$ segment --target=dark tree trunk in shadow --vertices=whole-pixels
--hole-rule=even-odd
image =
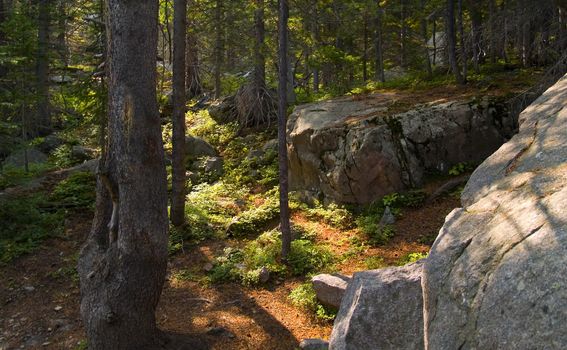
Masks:
[[[278,54],[279,58],[279,77],[278,94],[279,98],[278,119],[278,140],[279,168],[280,209],[280,227],[282,234],[282,260],[286,261],[291,248],[291,234],[289,212],[288,189],[288,165],[286,131],[287,123],[287,107],[288,51],[288,29],[287,25],[289,15],[288,0],[279,0],[279,50]]]
[[[186,100],[185,99],[186,92],[185,87],[185,66],[187,15],[187,5],[186,0],[174,0],[174,22],[173,45],[173,105],[172,122],[173,126],[172,135],[172,186],[170,218],[172,224],[177,227],[182,226],[185,222],[185,189],[186,185],[185,148],[185,136],[186,132],[185,121]]]
[[[49,133],[51,126],[51,119],[49,103],[49,38],[50,34],[49,29],[51,4],[51,0],[39,0],[38,5],[39,16],[38,19],[38,48],[36,64],[37,94],[37,117],[36,121],[39,134],[42,135]]]
[[[90,349],[155,349],[160,345],[161,337],[156,325],[155,312],[166,275],[168,234],[166,177],[159,115],[156,94],[156,68],[158,17],[158,1],[142,0],[134,2],[119,0],[107,0],[109,114],[107,147],[99,166],[99,177],[95,218],[87,241],[81,252],[78,265],[81,289],[81,312]]]
[[[375,79],[382,82],[385,82],[384,68],[383,59],[383,51],[382,28],[382,9],[378,0],[376,3],[375,28]]]
[[[454,0],[447,0],[446,27],[446,33],[448,50],[448,54],[449,62],[458,84],[463,85],[465,84],[465,82],[458,66],[456,54],[456,40],[455,29],[454,6]]]
[[[221,89],[221,72],[223,57],[222,53],[223,41],[223,26],[221,22],[222,20],[222,7],[223,5],[222,0],[216,0],[216,4],[215,9],[214,16],[216,35],[214,53],[214,94],[215,99],[219,99],[222,93]]]
[[[194,22],[190,17],[188,24],[189,28],[186,39],[186,80],[187,98],[190,99],[202,94],[203,90],[200,75],[199,51],[197,38],[194,29]],[[195,0],[188,0],[188,7],[190,8]]]

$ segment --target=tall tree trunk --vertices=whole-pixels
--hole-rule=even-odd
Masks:
[[[433,52],[433,65],[436,66],[437,64],[437,20],[435,16],[433,17],[432,30]]]
[[[455,29],[454,6],[454,0],[447,0],[446,27],[446,33],[448,49],[448,54],[449,62],[456,79],[457,83],[461,85],[465,84],[465,82],[458,66],[456,54],[456,40]]]
[[[464,81],[466,82],[468,73],[468,64],[467,60],[468,60],[465,43],[464,21],[463,20],[463,0],[458,0],[458,21],[460,40],[460,54],[462,62],[463,67],[462,72]]]
[[[287,0],[279,0],[279,39],[279,50],[278,54],[279,58],[279,75],[278,94],[279,98],[278,111],[278,144],[279,166],[280,213],[280,227],[282,235],[282,261],[286,262],[291,249],[291,235],[288,192],[289,191],[288,180],[287,134],[287,114],[288,58],[288,24],[289,10]]]
[[[186,152],[185,137],[186,132],[185,119],[186,102],[185,73],[186,34],[187,24],[187,0],[174,0],[174,22],[173,45],[173,105],[172,122],[173,126],[172,135],[172,187],[170,217],[171,223],[176,227],[182,226],[185,222],[185,211],[186,177],[185,156]]]
[[[470,0],[469,5],[471,16],[472,43],[473,64],[475,73],[479,74],[480,72],[481,54],[482,50],[481,43],[482,19],[482,10],[481,12],[482,1],[476,0]]]
[[[400,0],[400,43],[399,41],[400,47],[400,66],[405,68],[406,64],[406,42],[407,32],[406,15],[406,11],[405,0]]]
[[[317,0],[314,0],[313,6],[314,8],[314,12],[312,15],[312,34],[314,42],[315,49],[319,48],[320,41],[319,24],[317,20],[318,16],[317,5]],[[320,77],[320,70],[318,65],[313,68],[313,89],[314,93],[319,93]]]
[[[254,62],[254,84],[257,89],[263,89],[265,85],[265,78],[266,72],[265,67],[264,44],[265,36],[264,13],[264,0],[255,0],[256,9],[255,10],[255,29]]]
[[[428,40],[427,21],[427,17],[425,12],[426,6],[425,0],[421,0],[420,4],[420,8],[422,13],[421,17],[421,32],[424,45],[425,63],[425,67],[427,72],[430,77],[432,76],[432,68],[428,45]]]
[[[489,21],[490,43],[490,59],[493,64],[497,62],[497,50],[496,45],[497,47],[496,28],[496,0],[488,0],[489,4]]]
[[[382,82],[385,82],[384,66],[383,59],[383,51],[382,28],[382,9],[380,4],[380,0],[376,0],[375,30],[375,79]]]
[[[38,99],[37,102],[37,118],[36,122],[39,130],[39,134],[42,135],[49,133],[51,126],[51,116],[49,104],[49,33],[51,0],[39,0],[38,35],[38,48],[36,66],[37,92]]]
[[[222,0],[216,0],[216,3],[214,15],[215,27],[216,35],[214,53],[214,88],[215,92],[214,95],[215,99],[219,99],[221,96],[221,71],[223,58],[222,53],[223,39],[222,12]]]
[[[107,0],[108,61],[109,85],[109,105],[108,146],[99,166],[97,202],[93,226],[87,241],[81,252],[78,265],[81,290],[81,313],[88,339],[89,349],[96,350],[117,349],[156,349],[161,339],[156,325],[155,312],[166,275],[168,234],[166,173],[156,92],[156,68],[158,16],[158,2],[151,0],[126,1],[122,0]]]
[[[197,39],[191,27],[187,34],[186,51],[186,62],[187,66],[186,75],[186,80],[187,98],[191,99],[201,94],[203,90],[200,75],[200,65],[199,61]]]
[[[368,25],[368,21],[366,16],[364,13],[363,18],[363,53],[362,57],[363,71],[363,82],[366,82],[368,79]]]
[[[65,65],[69,64],[68,63],[68,52],[66,36],[67,28],[67,16],[66,1],[62,0],[59,0],[58,7],[58,26],[57,47],[61,58]]]
[[[194,98],[202,93],[202,86],[199,69],[200,69],[199,64],[198,43],[194,28],[194,22],[191,17],[188,23],[189,29],[186,38],[186,80],[187,98],[190,99]],[[188,0],[188,6],[190,9],[195,0]]]

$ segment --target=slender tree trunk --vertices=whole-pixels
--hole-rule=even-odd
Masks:
[[[400,66],[405,68],[406,64],[406,40],[407,34],[406,15],[406,11],[405,0],[400,0],[400,26],[401,24],[400,31]]]
[[[320,43],[319,24],[317,20],[318,15],[317,6],[317,2],[318,1],[314,0],[313,6],[314,8],[314,12],[312,16],[312,32],[314,43],[315,49],[317,49]],[[320,77],[320,70],[318,66],[313,69],[313,89],[314,93],[319,93]]]
[[[62,0],[59,0],[58,7],[58,26],[57,47],[62,60],[66,66],[68,63],[68,52],[66,35],[67,29],[67,16],[66,1]]]
[[[278,143],[279,165],[280,212],[280,227],[282,234],[282,261],[286,262],[291,249],[291,233],[289,212],[288,187],[288,165],[286,132],[287,130],[287,117],[288,55],[288,24],[289,10],[287,0],[279,0],[279,50],[278,54],[279,58],[279,76],[278,93],[279,97],[278,114]]]
[[[497,43],[496,37],[497,33],[496,32],[496,0],[489,0],[489,27],[490,33],[490,57],[493,64],[497,62],[497,50],[496,45],[497,47],[496,41]]]
[[[446,33],[448,49],[448,54],[449,62],[456,79],[457,83],[461,85],[465,84],[465,82],[458,66],[456,54],[456,41],[455,30],[454,7],[454,0],[447,0],[446,27]]]
[[[81,313],[91,350],[152,349],[160,348],[161,337],[156,325],[155,312],[166,275],[168,245],[167,189],[164,156],[156,92],[156,70],[158,15],[158,2],[151,0],[126,1],[122,0],[107,0],[107,11],[109,96],[109,129],[108,146],[99,166],[99,180],[95,216],[89,237],[81,252],[78,265],[81,290]]]
[[[482,50],[481,43],[482,17],[481,6],[482,2],[475,0],[470,0],[471,23],[472,37],[472,44],[473,64],[475,73],[480,74],[480,66],[481,54]]]
[[[255,30],[254,61],[254,82],[255,88],[259,89],[263,89],[265,85],[265,78],[266,72],[265,67],[264,44],[265,36],[264,13],[264,0],[255,0],[256,9],[255,10]]]
[[[201,94],[202,92],[202,85],[200,77],[199,66],[198,44],[194,29],[194,22],[190,19],[188,23],[189,29],[186,38],[186,80],[187,98],[191,99]],[[187,2],[189,9],[195,0],[191,0]]]
[[[186,132],[185,121],[186,100],[185,75],[186,73],[185,66],[187,16],[187,5],[186,0],[174,0],[174,22],[173,45],[173,107],[172,122],[173,126],[172,135],[172,187],[170,217],[171,223],[176,227],[182,226],[185,222],[185,211],[186,177],[185,156],[186,152],[185,137]]]
[[[51,126],[51,116],[49,104],[49,38],[50,34],[49,29],[51,0],[39,0],[38,35],[38,48],[36,66],[37,92],[38,97],[37,106],[37,120],[36,120],[40,135],[44,135],[50,132]]]
[[[222,19],[222,7],[223,5],[222,0],[216,0],[216,3],[214,17],[216,34],[214,54],[214,87],[215,93],[214,95],[215,99],[219,99],[222,93],[221,90],[221,71],[223,58],[222,53],[223,40]]]
[[[380,1],[376,0],[376,5],[375,28],[375,70],[375,79],[382,82],[385,82],[384,66],[383,59],[383,51],[382,28],[382,9],[380,5]]]
[[[433,30],[432,34],[433,46],[433,64],[434,66],[437,65],[437,21],[435,17],[433,19]]]
[[[363,18],[363,53],[362,57],[363,71],[363,82],[366,82],[368,79],[368,25],[368,21],[366,15],[364,15]]]
[[[463,68],[462,72],[464,81],[466,82],[468,73],[468,64],[467,60],[468,60],[465,43],[464,21],[463,20],[463,0],[458,0],[458,17],[460,41],[460,54],[462,62]]]
[[[421,32],[424,44],[425,63],[425,67],[427,72],[430,77],[432,76],[432,68],[428,45],[427,17],[425,11],[426,5],[425,0],[421,0],[420,5],[422,13],[421,26]]]

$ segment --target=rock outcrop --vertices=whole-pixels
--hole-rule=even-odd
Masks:
[[[490,157],[474,172],[462,195],[462,208],[454,210],[448,217],[425,264],[423,282],[426,349],[567,349],[567,333],[564,328],[567,317],[567,243],[567,123],[567,75],[524,111],[520,117],[520,133]]]
[[[423,314],[421,280],[423,264],[423,260],[410,265],[363,272],[355,274],[348,287],[335,322],[330,341],[330,350],[412,350],[423,349]]]
[[[423,105],[411,111],[391,116],[388,105],[393,97],[381,95],[356,100],[352,97],[348,97],[296,107],[288,122],[290,171],[290,183],[293,190],[317,192],[326,199],[342,203],[366,204],[387,194],[420,185],[425,171],[431,170],[446,171],[453,165],[463,162],[480,163],[513,135],[517,122],[501,106],[487,100],[476,102],[451,102],[433,105]]]

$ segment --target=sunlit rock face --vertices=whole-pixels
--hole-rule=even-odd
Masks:
[[[387,194],[420,185],[426,171],[446,172],[451,166],[464,162],[479,164],[511,137],[517,129],[517,120],[506,109],[502,103],[488,100],[463,102],[448,102],[415,106],[408,112],[396,113],[395,96],[387,94],[367,96],[363,98],[346,97],[297,107],[288,122],[288,149],[290,164],[290,182],[293,190],[308,192],[322,199],[342,203],[367,204]]]
[[[457,209],[448,216],[427,260],[422,278],[424,298],[425,343],[427,349],[567,349],[567,333],[564,328],[567,314],[567,243],[567,75],[546,92],[520,115],[520,132],[485,161],[473,174],[462,195],[463,208]]]

